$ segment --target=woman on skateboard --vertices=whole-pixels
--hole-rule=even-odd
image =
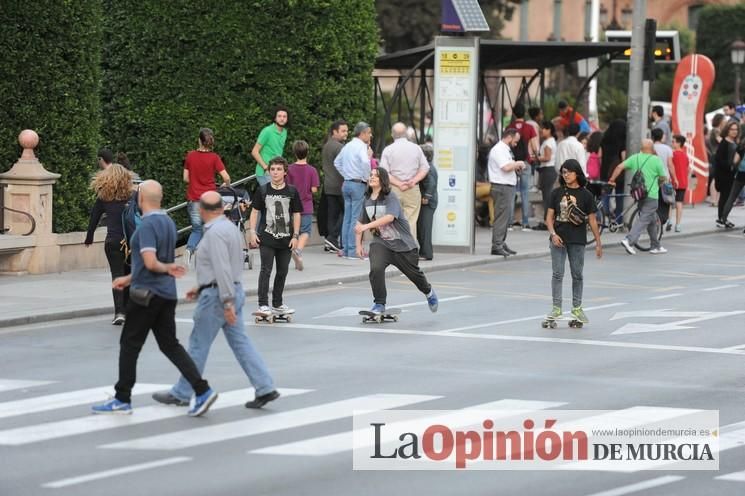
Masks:
[[[363,208],[355,228],[357,256],[363,257],[362,233],[369,230],[372,234],[369,251],[370,272],[369,277],[374,298],[374,304],[370,311],[376,314],[384,314],[387,294],[385,282],[385,270],[390,264],[395,266],[426,295],[429,308],[432,312],[436,312],[438,307],[438,298],[418,265],[418,246],[411,234],[409,224],[403,215],[399,201],[395,193],[391,192],[389,177],[386,170],[379,168],[372,170],[363,202]]]
[[[572,279],[572,307],[571,314],[573,321],[585,324],[589,322],[582,308],[583,272],[588,220],[596,243],[595,251],[598,258],[602,258],[602,248],[596,215],[597,208],[592,193],[586,189],[587,180],[579,163],[572,158],[562,164],[560,169],[559,186],[553,190],[546,217],[546,223],[550,236],[550,249],[552,261],[552,288],[553,308],[546,318],[549,323],[562,317],[562,285],[566,261],[568,257]]]

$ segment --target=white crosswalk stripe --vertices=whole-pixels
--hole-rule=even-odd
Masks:
[[[395,394],[374,394],[294,410],[215,425],[125,441],[101,446],[103,448],[152,450],[176,450],[229,440],[329,421],[352,416],[353,410],[377,410],[401,407],[402,406],[442,398],[438,396]]]
[[[736,472],[727,474],[720,476],[715,477],[715,479],[720,480],[738,482],[745,482],[745,471]]]
[[[84,417],[5,430],[0,431],[0,445],[22,445],[70,436],[90,433],[105,430],[142,424],[186,415],[187,409],[163,405],[154,405],[140,408],[136,408],[133,415],[88,415]],[[211,411],[242,405],[255,396],[252,388],[239,390],[220,393],[217,402],[211,407]],[[313,391],[305,389],[281,389],[282,398],[307,393]]]
[[[21,389],[25,389],[38,386],[52,384],[56,381],[44,381],[26,380],[4,379],[0,379],[0,392],[3,392]]]
[[[29,414],[69,407],[84,404],[91,404],[105,400],[107,391],[110,392],[114,389],[109,385],[37,397],[0,403],[0,418],[4,418]],[[172,385],[139,383],[133,388],[133,395],[146,394],[170,388]]]
[[[471,406],[456,412],[434,416],[427,420],[432,423],[441,423],[454,428],[471,424],[480,420],[480,415],[486,410],[499,412],[501,416],[491,415],[491,419],[516,415],[538,410],[554,408],[566,404],[558,402],[528,401],[522,400],[505,399]],[[320,456],[334,454],[353,449],[353,432],[349,431],[336,434],[318,437],[300,441],[272,446],[248,452],[254,454]],[[405,422],[398,422],[388,425],[390,429],[397,432],[406,432]],[[475,413],[478,417],[469,414],[467,410],[482,411]],[[372,438],[368,446],[373,446]]]

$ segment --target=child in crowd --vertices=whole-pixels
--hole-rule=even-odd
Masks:
[[[676,213],[675,232],[681,232],[681,225],[683,205],[685,194],[688,187],[688,179],[690,174],[689,167],[689,158],[685,147],[686,139],[683,135],[674,135],[672,144],[673,150],[672,160],[675,171],[675,181],[674,185],[675,191],[675,211]]]
[[[297,247],[292,252],[292,256],[296,270],[303,270],[302,252],[311,236],[313,213],[313,194],[317,192],[320,184],[319,176],[315,167],[308,164],[307,159],[309,146],[307,142],[300,140],[293,142],[293,152],[296,158],[295,162],[288,167],[287,183],[295,187],[300,197],[302,209],[300,229]]]

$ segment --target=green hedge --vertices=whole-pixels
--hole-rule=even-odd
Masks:
[[[26,128],[35,129],[41,137],[37,155],[47,169],[62,175],[54,190],[54,227],[57,233],[83,229],[86,225],[91,198],[87,188],[91,173],[95,171],[100,125],[100,57],[102,12],[100,0],[55,1],[51,0],[25,2],[5,1],[0,9],[0,123],[0,169],[6,172],[21,155],[16,136]]]
[[[730,44],[737,38],[745,39],[743,27],[745,23],[745,3],[733,6],[709,5],[701,10],[696,35],[697,52],[706,55],[712,59],[716,67],[716,78],[713,92],[728,96],[728,100],[734,96],[734,70],[731,60]]]
[[[105,22],[103,60],[103,135],[113,149],[127,152],[137,173],[163,182],[168,206],[183,201],[185,188],[180,178],[183,155],[195,147],[199,128],[206,126],[215,130],[216,150],[223,158],[233,179],[252,173],[256,165],[249,153],[261,128],[270,122],[275,105],[283,104],[289,108],[290,122],[286,156],[294,139],[304,139],[312,145],[311,162],[319,165],[321,141],[331,120],[342,117],[351,121],[372,116],[372,71],[379,41],[373,0],[288,0],[277,2],[234,0],[215,2],[188,0],[165,2],[159,0],[104,0]]]

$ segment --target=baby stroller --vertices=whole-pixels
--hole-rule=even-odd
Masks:
[[[250,252],[249,245],[246,236],[245,224],[248,218],[251,201],[248,193],[245,189],[226,186],[218,188],[217,192],[221,195],[224,206],[224,215],[234,223],[239,229],[242,235],[242,243],[244,268],[253,269],[253,256]]]

